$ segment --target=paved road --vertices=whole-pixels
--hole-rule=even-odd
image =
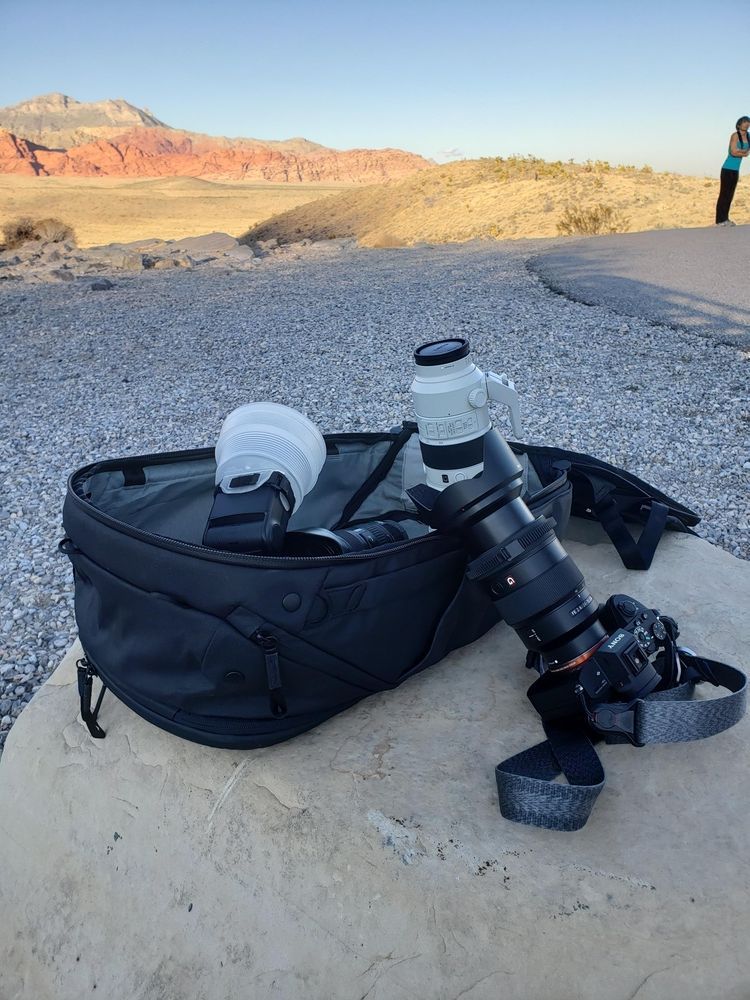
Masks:
[[[673,326],[682,326],[715,338],[724,343],[750,348],[750,291],[748,265],[750,258],[750,225],[667,230],[587,238],[553,245],[533,259],[531,266],[548,286],[578,301],[610,307],[623,314],[637,316]]]

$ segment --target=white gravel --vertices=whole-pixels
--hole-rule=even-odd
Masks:
[[[224,416],[242,402],[269,398],[302,409],[325,431],[387,428],[411,416],[409,393],[412,348],[427,339],[468,334],[478,364],[512,376],[521,394],[526,441],[580,450],[625,467],[701,513],[700,533],[741,558],[750,559],[750,449],[749,356],[739,349],[597,307],[583,306],[551,292],[525,267],[530,255],[545,247],[537,241],[373,251],[334,241],[270,254],[248,271],[153,271],[114,279],[113,289],[93,292],[87,279],[50,286],[5,282],[0,289],[0,340],[2,344],[0,544],[0,746],[14,718],[53,669],[75,637],[71,569],[57,550],[66,480],[69,472],[95,459],[212,445]]]

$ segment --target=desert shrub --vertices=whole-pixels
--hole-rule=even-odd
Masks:
[[[611,165],[608,161],[600,160],[593,161],[589,159],[585,161],[582,168],[584,173],[608,173],[612,171]]]
[[[588,208],[567,208],[557,224],[558,235],[588,235],[609,234],[626,231],[630,221],[618,210],[609,205],[599,204]]]
[[[2,228],[4,239],[4,244],[7,249],[13,249],[25,242],[34,238],[34,223],[32,219],[23,217],[4,224]]]
[[[35,220],[28,217],[22,217],[4,224],[2,228],[6,249],[13,249],[28,241],[54,242],[75,241],[74,231],[70,226],[58,219],[50,218]]]
[[[56,218],[45,218],[35,223],[36,238],[44,242],[50,242],[54,243],[63,242],[75,242],[75,234],[73,228],[69,225]]]

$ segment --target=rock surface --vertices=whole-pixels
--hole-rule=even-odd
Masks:
[[[237,239],[225,233],[215,232],[208,234],[176,240],[148,239],[127,244],[113,244],[99,247],[79,248],[69,243],[46,243],[38,241],[29,241],[12,250],[0,251],[0,281],[22,281],[33,284],[71,281],[107,271],[113,273],[141,272],[149,269],[166,270],[177,267],[190,268],[196,265],[205,265],[232,270],[252,268],[257,257],[263,257],[278,247],[277,241],[258,241],[251,246],[239,244]]]
[[[0,129],[0,173],[16,173],[34,176],[121,177],[199,177],[277,183],[333,182],[337,183],[370,184],[403,177],[433,165],[418,154],[396,149],[361,149],[337,150],[304,141],[272,142],[214,137],[162,127],[138,127],[125,132],[116,129],[117,134],[61,149],[38,145],[13,132]]]
[[[744,956],[750,904],[748,797],[750,793],[748,721],[706,742],[646,748],[608,747],[601,750],[609,781],[586,828],[575,834],[557,834],[507,823],[499,816],[492,768],[499,760],[539,740],[540,726],[523,693],[528,682],[519,641],[505,625],[390,693],[372,697],[312,732],[283,745],[254,752],[220,751],[191,744],[152,728],[107,693],[100,719],[108,737],[94,742],[76,717],[75,646],[12,729],[0,768],[0,792],[6,805],[0,818],[3,1000],[74,1000],[91,995],[149,1000],[263,997],[389,1000],[527,1000],[531,997],[661,1000],[743,1000],[750,992],[750,975]],[[750,600],[750,566],[697,538],[669,536],[648,573],[626,572],[609,545],[568,545],[595,594],[625,591],[679,618],[685,643],[727,662],[747,663],[746,610]]]

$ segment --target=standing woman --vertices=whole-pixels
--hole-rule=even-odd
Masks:
[[[750,117],[744,115],[736,122],[736,131],[730,136],[729,147],[729,154],[722,167],[720,177],[720,192],[716,207],[716,225],[732,226],[736,224],[729,219],[729,213],[738,180],[742,158],[746,157],[750,151],[750,141],[748,141],[748,126],[750,126]]]

